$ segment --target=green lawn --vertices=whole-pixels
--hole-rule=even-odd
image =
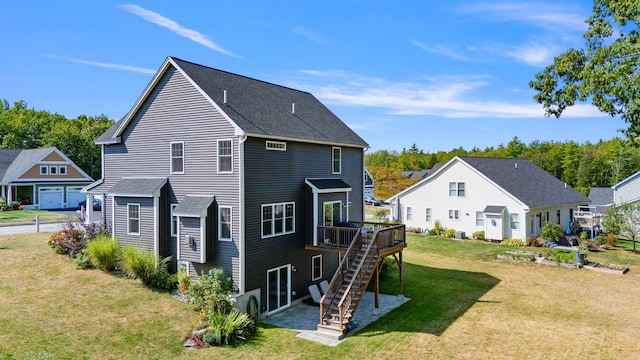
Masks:
[[[607,255],[607,261],[629,264],[632,271],[624,275],[598,273],[583,269],[571,269],[497,259],[496,255],[506,250],[504,246],[474,241],[460,241],[408,235],[408,247],[404,252],[404,294],[412,300],[333,348],[297,338],[294,331],[260,324],[256,336],[241,346],[186,350],[181,344],[198,317],[189,305],[172,299],[167,292],[150,290],[135,281],[113,276],[97,270],[76,270],[71,259],[53,253],[46,245],[47,233],[0,237],[0,358],[41,359],[93,358],[98,359],[193,359],[199,358],[326,359],[418,358],[425,359],[512,359],[517,358],[552,359],[612,359],[635,358],[640,351],[640,313],[634,305],[640,296],[640,257],[621,248],[604,253],[589,253],[590,260]],[[382,292],[397,293],[397,268],[392,267],[383,275]]]
[[[62,221],[66,220],[67,216],[53,212],[48,211],[44,210],[10,210],[6,211],[0,211],[0,225],[5,224],[30,224],[35,223],[33,219],[38,215],[41,222],[54,221]]]

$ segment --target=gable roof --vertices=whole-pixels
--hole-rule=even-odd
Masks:
[[[455,162],[461,162],[472,168],[482,176],[530,208],[537,208],[546,206],[568,204],[589,204],[590,200],[561,181],[526,159],[512,158],[497,158],[456,156],[447,163],[432,173],[426,178],[390,198],[393,199],[427,182],[433,177],[445,171]]]
[[[587,204],[591,202],[588,198],[574,190],[563,182],[529,161],[525,159],[513,158],[492,158],[470,157],[458,157],[463,161],[470,165],[530,208],[536,208],[550,205],[571,204]]]
[[[614,189],[607,187],[592,187],[588,196],[591,201],[591,205],[609,205],[613,204]]]
[[[207,97],[210,102],[224,113],[228,119],[243,135],[268,138],[332,144],[365,148],[369,145],[310,93],[285,87],[189,62],[169,56],[136,104],[125,117],[96,140],[96,143],[107,143],[116,142],[142,103],[168,68],[173,66]]]
[[[93,179],[81,169],[63,153],[55,147],[49,147],[47,148],[25,149],[0,149],[0,183],[7,184],[12,182],[32,167],[51,153],[56,152],[80,173],[84,177],[89,181],[93,181]]]
[[[207,210],[214,200],[213,196],[193,196],[187,195],[176,207],[173,211],[174,216],[196,217],[200,217],[205,215]]]

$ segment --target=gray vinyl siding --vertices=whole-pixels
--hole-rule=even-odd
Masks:
[[[179,243],[180,249],[180,260],[200,263],[200,256],[202,249],[203,240],[201,234],[200,218],[196,217],[181,217],[179,225],[180,227],[180,239]],[[195,246],[191,246],[183,242],[187,235],[191,235],[195,240]]]
[[[117,223],[114,234],[122,247],[129,245],[154,252],[154,206],[152,198],[115,197],[115,201],[116,205],[115,210],[115,218]],[[128,204],[139,204],[140,208],[139,235],[131,235],[127,234],[128,228]]]
[[[313,283],[311,275],[311,258],[320,253],[304,250],[310,231],[312,215],[311,208],[307,203],[309,199],[305,178],[340,178],[352,187],[349,200],[351,204],[350,214],[351,220],[362,220],[363,208],[363,154],[362,149],[342,147],[342,174],[332,174],[332,146],[288,141],[286,151],[265,150],[265,139],[249,138],[245,143],[245,195],[246,291],[266,287],[266,271],[289,263],[297,270],[292,273],[292,289],[297,294],[293,299],[308,295],[307,285]],[[279,203],[295,201],[295,233],[277,236],[261,239],[261,210],[263,204]],[[330,280],[337,267],[338,254],[325,254],[323,256],[323,277]],[[261,303],[266,305],[266,295],[263,290]]]
[[[207,195],[215,197],[216,204],[233,207],[234,213],[232,231],[233,241],[218,247],[224,253],[208,257],[212,260],[210,267],[220,266],[227,270],[235,285],[239,283],[239,208],[239,139],[235,134],[235,129],[212,104],[178,72],[171,68],[163,76],[137,112],[121,137],[121,144],[104,145],[104,184],[100,188],[109,189],[123,177],[168,177],[166,192],[160,199],[159,233],[167,255],[174,255],[171,268],[175,270],[176,254],[177,239],[170,236],[170,203],[179,203],[186,195]],[[217,143],[218,139],[232,139],[233,174],[217,174]],[[184,142],[184,174],[170,174],[170,142]],[[105,205],[108,209],[106,223],[111,226],[110,199],[106,198]],[[207,226],[216,226],[217,217],[209,222]],[[213,228],[207,230],[217,237],[217,232]],[[140,235],[151,243],[151,237]],[[118,224],[123,220],[116,218]]]

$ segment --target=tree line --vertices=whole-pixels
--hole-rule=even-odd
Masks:
[[[400,152],[384,150],[379,150],[365,155],[365,164],[375,180],[375,197],[385,199],[418,181],[414,179],[407,179],[401,175],[403,171],[430,169],[437,163],[445,163],[456,156],[468,156],[510,158],[525,158],[583,194],[587,196],[591,187],[609,187],[640,170],[640,149],[634,145],[634,141],[617,137],[610,140],[601,140],[596,143],[568,141],[563,142],[535,140],[526,145],[515,136],[507,145],[501,144],[496,147],[489,147],[482,149],[475,147],[469,150],[459,147],[449,151],[425,152],[414,144],[408,149],[404,149]]]
[[[62,115],[40,110],[28,109],[26,101],[15,101],[12,107],[6,99],[0,102],[0,148],[9,149],[28,149],[48,147],[57,147],[84,171],[94,179],[101,179],[101,153],[100,146],[94,144],[95,139],[115,123],[104,115],[96,116],[81,115],[74,119],[68,119]]]

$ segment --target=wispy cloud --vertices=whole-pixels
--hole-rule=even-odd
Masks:
[[[554,56],[554,50],[549,46],[537,43],[529,43],[522,46],[517,46],[504,51],[505,55],[513,58],[520,62],[525,63],[529,65],[538,67],[547,65],[551,62]]]
[[[397,115],[427,115],[448,118],[541,118],[544,114],[543,108],[532,100],[520,103],[492,99],[482,95],[488,92],[480,90],[491,85],[490,78],[486,76],[437,76],[410,82],[395,83],[378,78],[371,79],[353,74],[347,79],[347,72],[330,71],[326,72],[305,70],[303,74],[314,75],[303,84],[297,83],[297,87],[306,89],[328,104],[351,107],[365,107],[386,109],[388,114]],[[603,116],[591,106],[577,104],[571,112],[565,113],[562,117],[590,117]],[[322,83],[317,83],[318,79],[322,79]]]
[[[80,59],[66,57],[48,54],[41,54],[41,56],[48,58],[59,59],[74,63],[76,63],[88,65],[100,67],[116,69],[147,74],[155,74],[157,70],[127,65],[107,63],[100,62]]]
[[[300,26],[292,26],[291,29],[293,32],[298,34],[314,42],[323,44],[327,42],[316,33]]]
[[[463,6],[457,9],[461,13],[477,14],[482,16],[483,19],[491,21],[499,21],[526,22],[534,26],[548,29],[556,31],[582,31],[586,30],[587,26],[584,22],[588,15],[581,7],[569,5],[565,3],[561,4],[557,4],[540,2],[494,2],[492,3],[479,3]]]
[[[413,40],[412,43],[423,50],[436,54],[441,55],[452,58],[457,60],[466,61],[475,61],[475,59],[459,54],[450,48],[446,46],[440,45],[430,46],[415,40]]]
[[[145,20],[160,26],[164,27],[177,34],[211,49],[226,55],[237,57],[238,56],[220,46],[211,40],[205,35],[195,30],[184,27],[175,21],[165,17],[155,12],[143,8],[137,5],[131,4],[118,5],[120,8],[128,12],[138,16]]]

